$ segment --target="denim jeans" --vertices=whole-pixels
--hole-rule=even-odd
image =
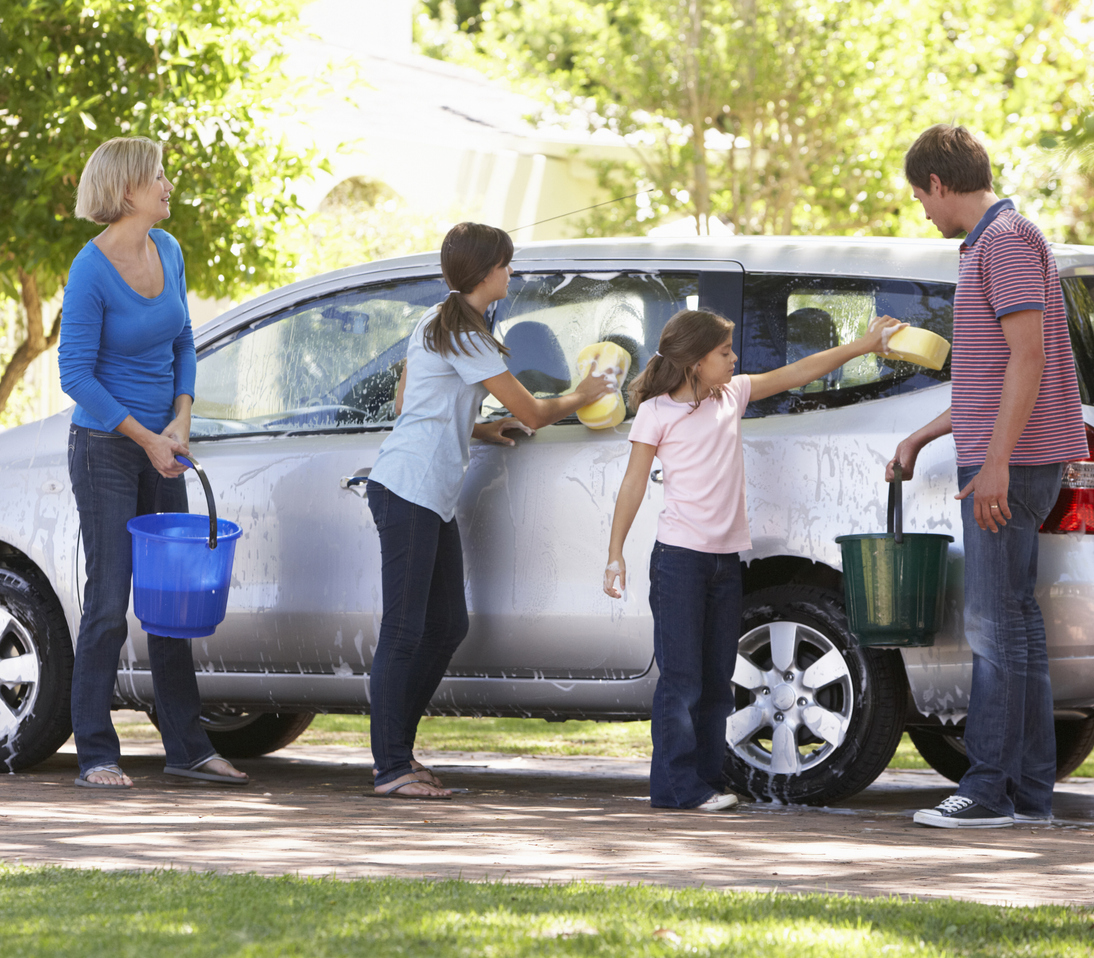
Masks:
[[[651,728],[653,744],[650,779],[651,805],[655,807],[692,808],[725,789],[726,722],[734,707],[732,682],[740,628],[742,595],[740,555],[703,553],[658,542],[654,544],[650,566],[650,601],[654,623],[654,654],[660,673],[654,695]]]
[[[371,745],[376,773],[375,785],[383,785],[410,772],[417,726],[444,675],[451,658],[468,631],[461,538],[455,518],[445,523],[436,512],[403,499],[371,479],[366,486],[369,505],[380,537],[383,610],[378,642],[370,673]]]
[[[965,635],[974,657],[969,709],[964,735],[970,766],[956,791],[999,815],[1023,814],[1049,816],[1056,768],[1052,689],[1050,683],[1044,623],[1034,595],[1037,573],[1039,528],[1059,495],[1062,465],[1011,466],[1007,500],[1012,516],[997,534],[981,530],[973,517],[974,497],[961,500],[965,556]],[[958,488],[964,488],[979,471],[979,465],[958,468]]]
[[[70,426],[68,450],[69,473],[79,513],[87,576],[81,622],[76,646],[71,705],[75,740],[81,773],[98,766],[119,762],[121,748],[110,717],[120,653],[127,637],[127,620],[132,574],[132,543],[126,524],[134,516],[157,512],[187,512],[187,499],[184,478],[164,479],[155,471],[142,447],[126,436]],[[148,635],[148,648],[153,683],[155,708],[169,766],[194,768],[216,754],[199,720],[201,703],[189,640]]]

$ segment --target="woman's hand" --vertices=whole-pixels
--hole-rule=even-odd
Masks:
[[[609,556],[609,561],[605,569],[603,589],[605,593],[614,598],[622,598],[622,592],[626,587],[626,564],[621,554],[617,556]],[[619,579],[619,588],[615,587],[615,580]]]
[[[142,442],[138,440],[148,456],[153,467],[165,478],[175,478],[183,474],[189,466],[174,459],[177,454],[189,456],[189,448],[172,437],[165,434],[156,435],[148,431],[147,438]]]
[[[598,375],[596,371],[597,365],[595,359],[591,365],[589,374],[578,384],[574,391],[574,395],[581,398],[583,406],[591,404],[604,396],[617,391],[616,383],[613,377]]]
[[[875,353],[883,355],[889,352],[889,340],[894,333],[901,329],[906,328],[909,324],[886,315],[879,317],[875,316],[868,324],[867,332],[855,342],[861,348],[862,354]]]
[[[185,454],[189,454],[188,444],[191,427],[191,418],[188,410],[176,416],[164,429],[161,435],[173,440],[183,448]]]
[[[529,436],[535,435],[535,430],[531,429],[518,419],[512,416],[485,423],[476,424],[472,432],[472,438],[496,444],[511,446],[515,446],[515,440],[507,437],[503,434],[508,430],[519,429]]]

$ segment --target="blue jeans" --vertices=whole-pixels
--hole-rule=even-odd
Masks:
[[[126,436],[70,426],[68,450],[69,473],[79,513],[87,576],[81,622],[76,646],[71,699],[72,718],[80,772],[120,761],[120,745],[110,717],[120,653],[128,635],[127,620],[132,574],[132,543],[126,524],[134,516],[157,512],[187,512],[187,499],[184,478],[164,479],[155,471],[142,447]],[[148,635],[148,647],[157,717],[169,766],[194,768],[216,754],[200,722],[201,703],[189,640]]]
[[[444,675],[451,658],[468,631],[461,539],[455,518],[445,523],[436,512],[403,499],[371,479],[366,485],[369,505],[380,537],[383,610],[378,642],[370,673],[371,745],[376,773],[375,785],[383,785],[410,772],[417,726]]]
[[[1059,495],[1062,464],[1011,467],[1007,501],[1013,517],[996,533],[981,530],[973,517],[973,496],[961,500],[965,556],[965,635],[974,657],[969,709],[964,735],[970,766],[956,791],[999,815],[1019,813],[1037,816],[1050,815],[1056,765],[1053,709],[1044,624],[1034,593],[1037,574],[1038,530]],[[958,486],[963,489],[979,471],[979,465],[958,468]]]
[[[734,708],[733,679],[740,628],[742,595],[740,555],[703,553],[658,542],[654,544],[650,566],[650,601],[654,623],[654,653],[660,674],[654,694],[651,729],[653,744],[650,778],[651,806],[691,809],[725,789],[726,723]]]

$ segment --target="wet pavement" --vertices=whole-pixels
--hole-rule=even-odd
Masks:
[[[465,790],[449,801],[412,801],[373,797],[368,749],[345,746],[291,746],[265,758],[237,762],[253,779],[246,789],[181,782],[162,775],[163,759],[159,743],[123,741],[124,766],[137,786],[128,792],[75,789],[76,760],[71,744],[32,771],[0,777],[0,860],[13,863],[128,869],[173,868],[278,874],[455,878],[533,882],[590,881],[929,898],[948,897],[998,903],[1094,903],[1094,779],[1073,779],[1056,787],[1055,824],[984,830],[928,830],[911,822],[914,809],[936,805],[954,786],[931,771],[886,771],[873,786],[837,809],[750,804],[729,815],[653,810],[648,805],[647,763],[620,759],[500,756],[450,752],[419,755],[451,785]]]

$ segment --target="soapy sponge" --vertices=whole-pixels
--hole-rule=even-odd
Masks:
[[[882,358],[894,358],[911,362],[939,371],[944,364],[949,353],[950,345],[945,339],[925,329],[911,327],[907,327],[894,333],[889,340],[889,352]]]
[[[617,390],[596,401],[577,410],[578,419],[591,429],[611,428],[620,424],[625,417],[626,409],[621,389],[631,366],[631,356],[625,349],[613,342],[599,342],[584,348],[577,356],[577,366],[580,379],[585,379],[595,360],[596,368],[594,375],[613,379]]]

